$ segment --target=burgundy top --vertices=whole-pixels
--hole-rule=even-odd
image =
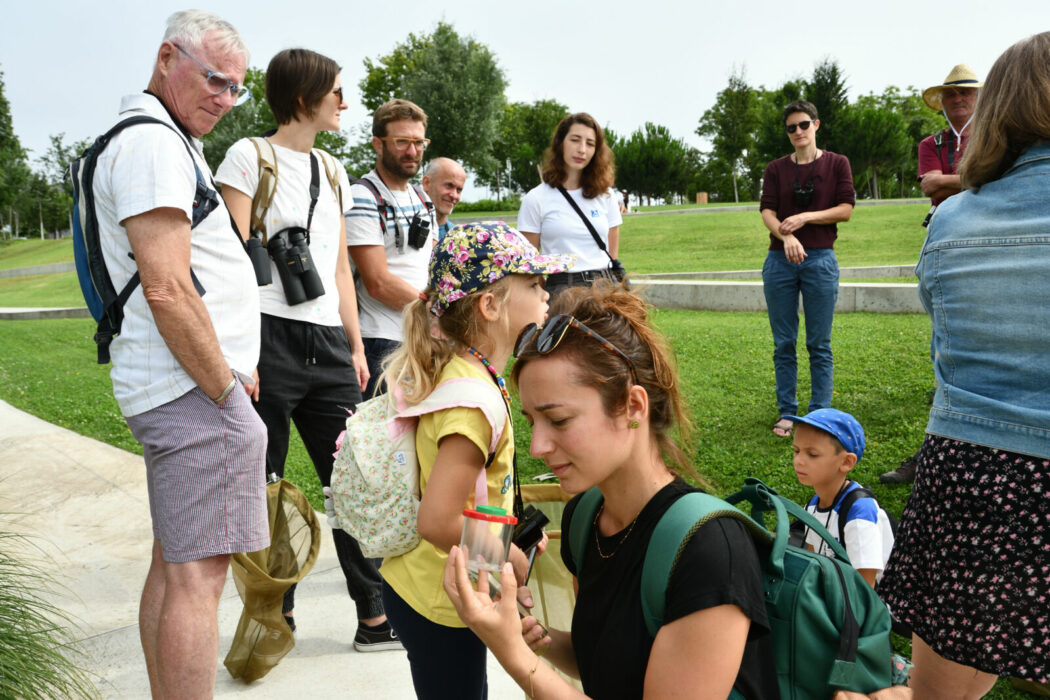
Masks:
[[[969,131],[963,134],[951,166],[948,162],[949,149],[956,146],[956,138],[950,129],[946,129],[941,132],[943,141],[939,158],[935,141],[936,134],[930,136],[921,141],[918,148],[918,166],[917,177],[921,180],[922,175],[932,170],[939,170],[944,174],[954,174],[958,172],[958,168],[969,139]],[[946,198],[931,199],[932,205],[938,205]]]
[[[850,164],[845,156],[824,150],[814,162],[796,166],[790,155],[773,161],[767,165],[764,176],[760,208],[773,210],[779,220],[806,211],[819,211],[829,209],[843,203],[855,204],[855,194]],[[833,224],[806,224],[794,234],[806,249],[832,248],[837,237],[837,225]],[[805,207],[797,207],[794,198],[794,188],[796,182],[803,187],[812,180],[813,194],[810,204]],[[783,242],[770,232],[770,250],[784,250]]]

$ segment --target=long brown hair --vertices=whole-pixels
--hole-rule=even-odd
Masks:
[[[570,129],[575,124],[581,124],[594,130],[596,142],[594,155],[581,174],[582,193],[585,198],[593,198],[608,191],[614,185],[615,171],[613,153],[605,141],[603,129],[590,114],[580,112],[568,115],[557,126],[553,136],[551,146],[545,151],[542,175],[543,182],[553,187],[563,186],[567,177],[567,168],[564,160],[563,145]]]
[[[976,189],[1001,177],[1028,147],[1041,140],[1050,140],[1050,31],[1026,38],[1011,46],[996,60],[978,97],[970,138],[960,166],[959,174],[964,187]]]
[[[692,422],[680,387],[674,355],[666,339],[650,322],[648,306],[640,297],[624,288],[600,280],[592,287],[572,287],[559,294],[550,310],[550,315],[569,314],[616,346],[632,360],[639,383],[648,393],[650,429],[668,466],[678,473],[684,472],[699,483],[706,485],[705,481],[693,468],[690,459],[680,445],[691,445]],[[575,365],[575,380],[599,392],[606,415],[615,416],[625,413],[632,378],[630,369],[620,356],[610,351],[596,351],[594,340],[579,332],[568,333],[550,354],[570,357]],[[533,347],[517,356],[512,373],[513,382],[517,383],[523,368],[531,361],[544,357]],[[677,432],[677,441],[671,434]]]

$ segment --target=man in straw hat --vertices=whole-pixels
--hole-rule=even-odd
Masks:
[[[947,120],[949,127],[930,136],[921,141],[918,148],[918,177],[923,193],[931,198],[932,205],[923,222],[925,228],[939,204],[962,189],[957,169],[970,134],[969,126],[974,114],[978,91],[983,85],[969,66],[960,63],[952,69],[942,84],[933,86],[923,91],[923,100],[931,109],[940,110]],[[898,468],[882,474],[879,478],[882,483],[909,483],[914,481],[918,452],[904,460]]]
[[[969,136],[969,126],[973,116],[979,88],[983,86],[970,67],[963,63],[954,67],[942,83],[926,89],[923,94],[923,100],[932,109],[941,110],[950,127],[928,137],[921,142],[918,149],[918,176],[923,193],[930,198],[934,206],[961,190],[957,168]]]

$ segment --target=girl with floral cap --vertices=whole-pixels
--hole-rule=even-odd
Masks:
[[[422,495],[417,520],[421,542],[408,553],[386,559],[380,571],[384,579],[383,602],[389,619],[407,651],[418,698],[483,698],[487,696],[486,647],[461,621],[441,584],[447,552],[460,541],[464,508],[475,504],[475,484],[484,469],[488,504],[513,510],[513,428],[509,419],[490,456],[493,427],[482,409],[460,406],[421,415],[415,435]],[[383,377],[397,400],[415,406],[442,383],[465,378],[484,381],[510,405],[502,373],[520,331],[530,324],[541,324],[546,316],[548,295],[544,288],[543,275],[566,271],[575,262],[572,256],[542,256],[520,233],[502,223],[486,222],[453,228],[436,247],[430,262],[428,288],[404,310],[404,343],[387,364]],[[524,554],[513,545],[510,558],[522,584],[529,565]],[[522,602],[531,605],[526,591]]]

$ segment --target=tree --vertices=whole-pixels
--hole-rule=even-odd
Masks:
[[[504,107],[491,150],[493,166],[478,173],[479,181],[497,192],[497,199],[501,199],[503,188],[513,192],[525,192],[540,183],[540,170],[544,154],[550,143],[556,126],[568,112],[568,107],[555,100],[546,99],[527,104],[522,102],[508,103]]]
[[[708,161],[709,165],[724,163],[728,168],[732,177],[734,201],[739,202],[739,194],[737,182],[738,174],[742,171],[745,154],[754,142],[754,132],[758,125],[757,98],[754,90],[747,84],[745,75],[742,71],[730,75],[727,87],[718,94],[714,106],[706,110],[695,133],[712,141],[714,158]]]
[[[805,87],[805,99],[816,106],[821,122],[819,141],[820,147],[839,153],[843,152],[838,140],[838,135],[841,127],[838,122],[849,106],[846,91],[845,78],[836,61],[829,57],[824,59],[815,67],[812,77]]]
[[[375,60],[365,59],[366,76],[359,82],[364,106],[372,111],[388,100],[397,97],[409,100],[420,106],[428,116],[428,136],[432,141],[427,157],[451,157],[477,173],[494,168],[491,153],[504,103],[505,77],[494,56],[487,47],[471,38],[462,38],[449,23],[439,22],[432,34],[419,36],[411,34],[389,54]]]
[[[791,147],[784,130],[783,117],[783,109],[789,104],[802,98],[802,93],[805,84],[799,77],[786,82],[776,90],[768,90],[761,86],[756,91],[756,102],[757,125],[754,141],[745,158],[745,169],[747,180],[750,184],[750,199],[759,200],[764,169],[769,162],[783,156],[790,151]]]
[[[614,150],[617,166],[617,184],[621,189],[651,198],[660,198],[668,200],[685,192],[694,174],[690,168],[694,159],[690,157],[690,150],[681,139],[674,138],[665,126],[647,122],[642,129],[636,130],[628,140],[617,139]]]
[[[896,170],[902,159],[908,156],[911,144],[901,113],[873,106],[860,104],[852,106],[841,117],[840,141],[851,162],[856,190],[860,192],[867,186],[869,196],[877,199],[881,197],[878,175],[880,169]]]
[[[30,172],[27,162],[26,153],[14,131],[9,102],[4,93],[3,74],[0,70],[0,217],[9,218],[13,207],[17,205],[30,176]]]

